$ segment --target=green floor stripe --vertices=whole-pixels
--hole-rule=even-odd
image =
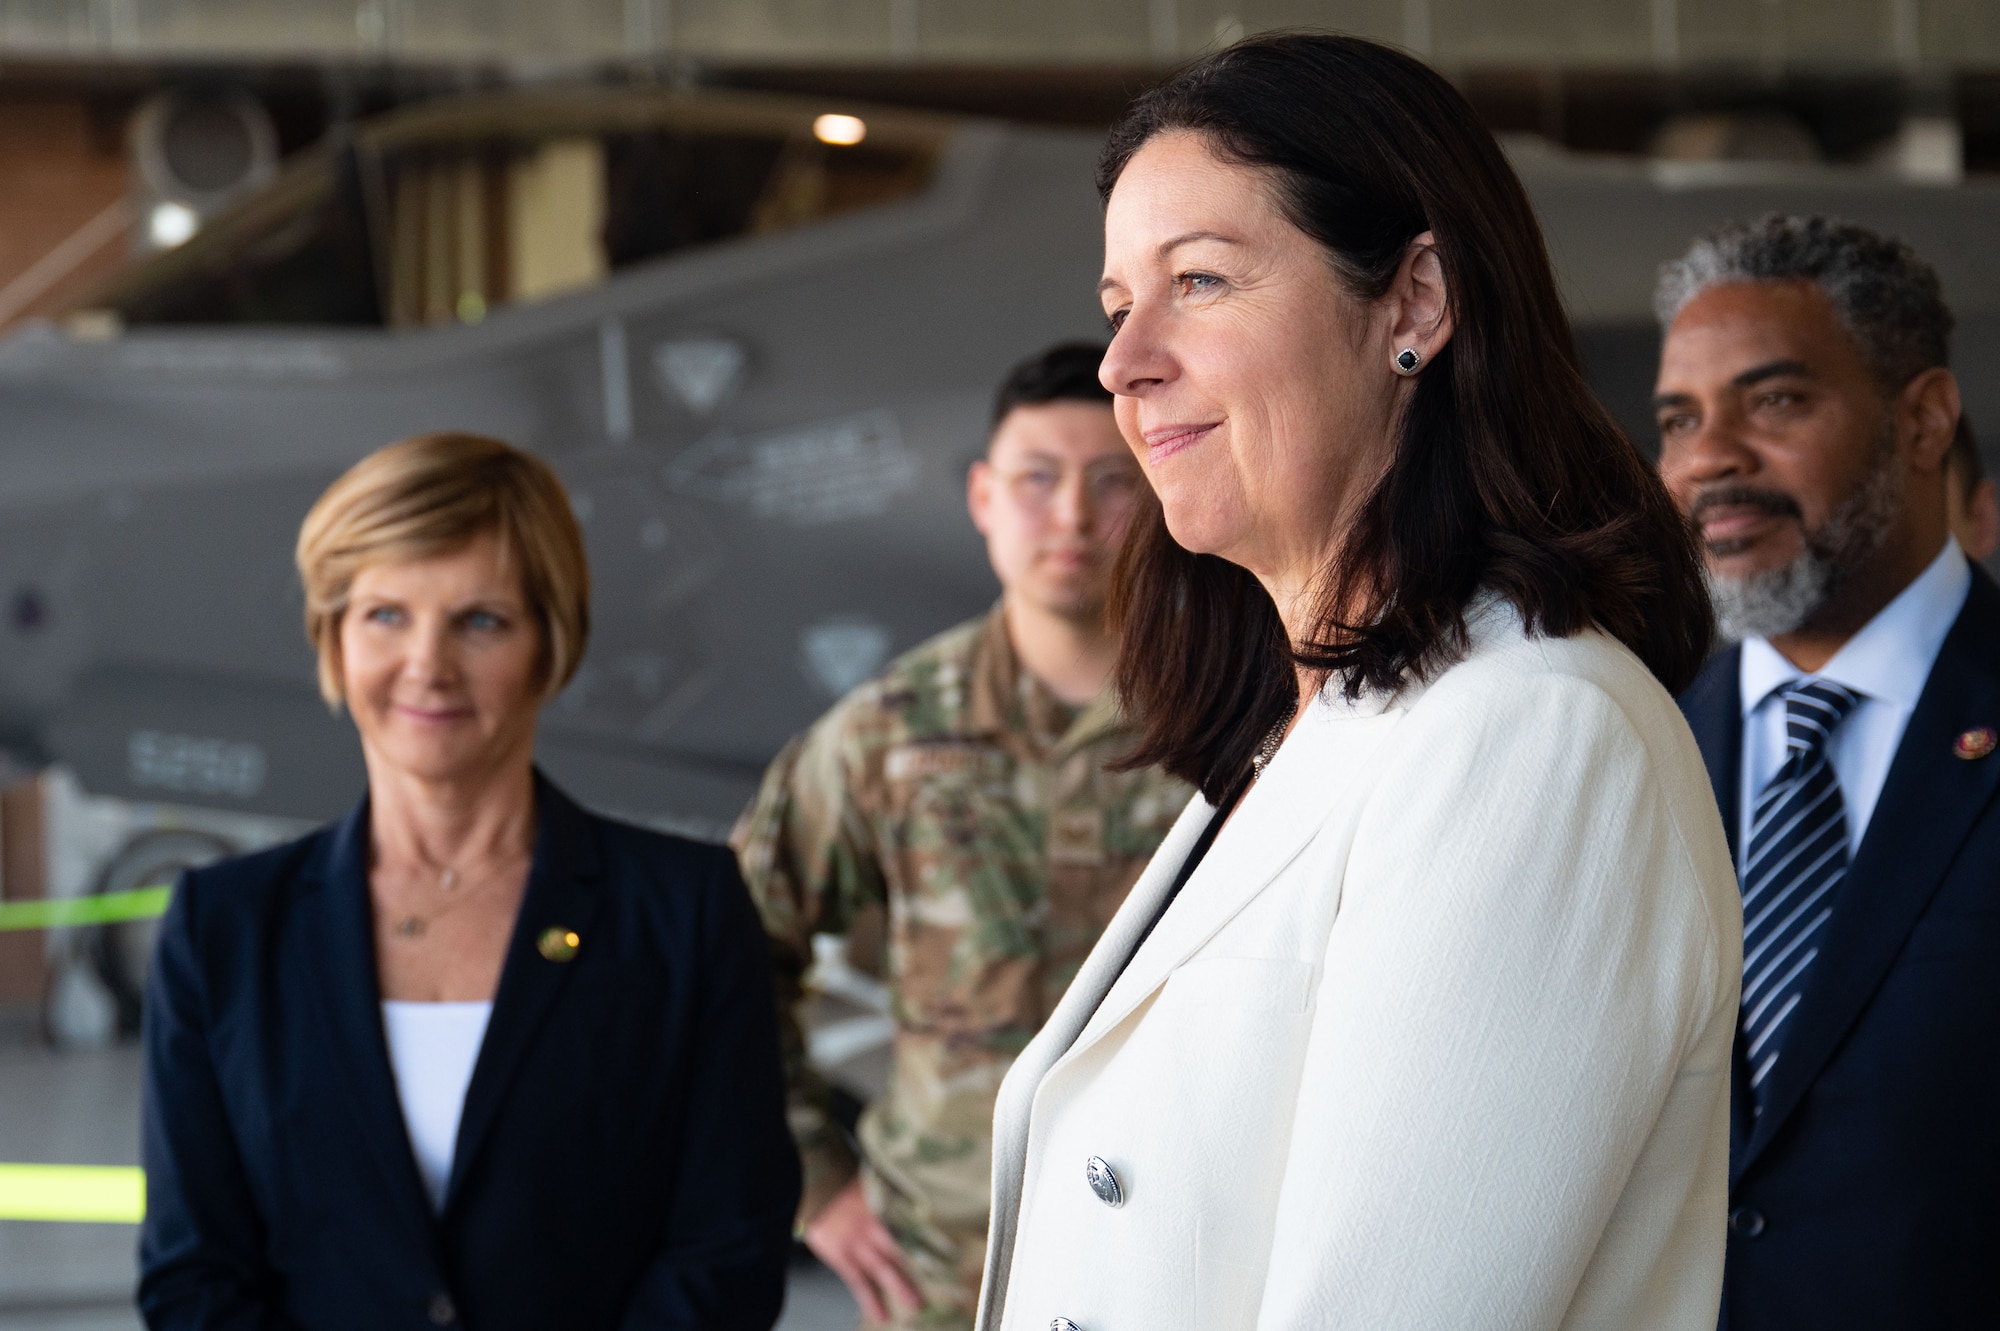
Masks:
[[[134,1224],[144,1219],[144,1175],[139,1167],[15,1164],[0,1163],[0,1220],[11,1220]]]
[[[109,893],[83,897],[0,902],[0,932],[83,925],[94,925],[154,918],[165,913],[171,891],[171,886],[161,885],[117,893]]]

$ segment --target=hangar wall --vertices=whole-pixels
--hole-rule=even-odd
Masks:
[[[1405,45],[1448,69],[1492,65],[1638,67],[1731,63],[1770,68],[1807,64],[1905,71],[1991,66],[2000,55],[2000,11],[1980,0],[1506,0],[1104,0],[1082,5],[1049,0],[690,0],[298,0],[279,6],[240,0],[10,0],[0,7],[0,51],[17,56],[84,58],[220,58],[478,60],[540,67],[674,56],[721,62],[969,62],[1031,65],[1166,64],[1250,31],[1293,26],[1333,27]]]
[[[10,297],[0,301],[0,326],[55,308],[116,269],[127,255],[124,245],[127,168],[122,118],[99,116],[89,102],[70,93],[44,90],[17,91],[0,88],[0,237],[0,290]],[[15,281],[32,272],[35,278],[18,287]]]

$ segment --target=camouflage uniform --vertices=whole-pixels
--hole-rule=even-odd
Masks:
[[[992,1114],[1001,1077],[1049,1013],[1192,792],[1156,771],[1108,772],[1134,740],[1107,694],[1081,710],[1066,707],[1020,668],[997,609],[919,646],[841,702],[775,760],[733,840],[777,954],[792,1090],[792,1126],[807,1168],[801,1218],[810,1218],[853,1178],[857,1165],[827,1106],[825,1087],[807,1068],[796,1012],[814,933],[887,936],[882,965],[896,1027],[887,1095],[864,1113],[859,1130],[867,1197],[902,1248],[928,1305],[909,1327],[971,1328],[987,1230]]]

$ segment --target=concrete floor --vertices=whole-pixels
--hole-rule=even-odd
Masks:
[[[23,1038],[0,1035],[0,1161],[37,1163],[134,1164],[138,1159],[137,1126],[140,1084],[138,1051],[128,1047],[93,1053],[55,1053]],[[139,1320],[131,1305],[136,1227],[87,1224],[50,1224],[0,1221],[0,1331],[139,1331]],[[858,1311],[842,1286],[825,1268],[809,1262],[794,1267],[779,1331],[854,1331]]]

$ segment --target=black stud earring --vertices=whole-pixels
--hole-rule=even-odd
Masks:
[[[1405,376],[1413,375],[1422,363],[1422,355],[1413,348],[1405,348],[1395,357],[1394,364],[1397,372]]]

